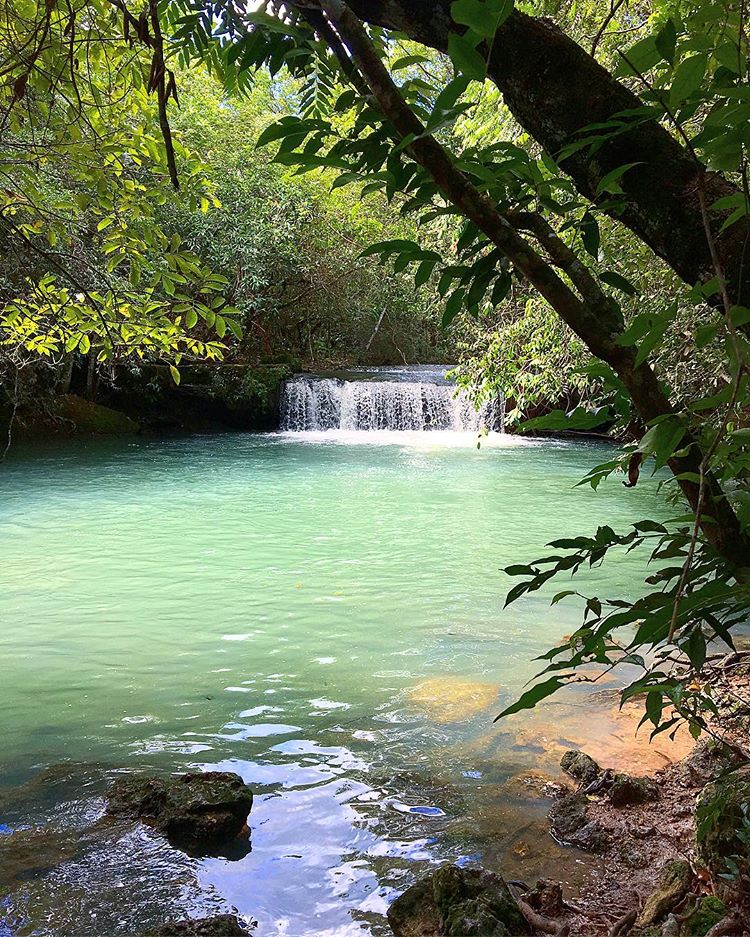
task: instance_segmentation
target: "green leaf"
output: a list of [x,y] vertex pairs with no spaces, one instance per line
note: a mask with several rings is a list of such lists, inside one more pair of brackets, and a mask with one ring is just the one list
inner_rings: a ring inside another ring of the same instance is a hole
[[686,427],[676,417],[670,416],[648,429],[642,438],[639,445],[639,451],[646,455],[653,455],[655,459],[657,468],[663,467],[676,451],[686,431]]
[[655,37],[649,36],[633,44],[625,53],[621,53],[622,61],[615,71],[616,76],[642,74],[648,71],[659,62],[662,57],[657,47]]
[[242,329],[239,323],[235,319],[228,318],[224,319],[226,324],[229,329],[238,340],[242,340]]
[[734,327],[740,327],[750,322],[750,308],[739,306],[733,306],[730,311],[730,318]]
[[430,260],[425,260],[420,263],[415,273],[414,280],[415,288],[418,288],[425,284],[430,277],[436,265],[436,261]]
[[622,194],[623,190],[620,184],[620,181],[626,172],[633,167],[642,164],[642,161],[625,164],[607,173],[599,182],[596,189],[596,194],[600,195],[605,192],[609,192],[615,194]]
[[594,259],[598,259],[600,244],[600,231],[598,223],[595,217],[591,213],[586,212],[580,222],[579,229],[584,248]]
[[673,107],[679,104],[696,91],[700,86],[706,71],[708,57],[707,53],[697,53],[682,61],[677,67],[675,71],[670,92],[670,105]]
[[651,722],[658,727],[663,710],[663,698],[661,692],[653,690],[647,694],[646,701],[646,713]]
[[180,373],[174,365],[170,364],[169,367],[170,373],[176,386],[180,384]]
[[638,347],[635,362],[636,367],[640,366],[648,357],[661,341],[665,334],[669,324],[668,319],[657,319],[654,325]]
[[85,334],[81,336],[78,346],[79,351],[84,355],[88,353],[90,349],[91,345],[90,340],[88,335]]
[[462,287],[457,287],[451,294],[446,303],[441,322],[442,328],[447,328],[451,323],[460,310],[464,302],[465,296],[465,289]]
[[432,114],[441,116],[445,113],[451,110],[458,100],[465,92],[470,81],[463,75],[454,78],[445,86],[436,99]]
[[664,25],[655,38],[655,45],[661,56],[665,60],[671,65],[673,65],[676,45],[676,27],[671,17]]
[[485,39],[492,39],[497,29],[510,15],[513,10],[514,4],[513,0],[455,0],[451,5],[451,15],[455,23],[467,26],[479,36]]
[[688,657],[693,668],[697,671],[701,671],[706,659],[706,644],[705,639],[699,627],[695,627],[687,640],[681,647]]
[[430,61],[428,57],[421,54],[409,54],[401,57],[394,61],[390,67],[391,71],[400,71],[413,65]]
[[486,61],[480,53],[465,36],[460,36],[455,33],[450,33],[448,39],[448,54],[457,72],[472,80],[483,81],[486,76]]
[[714,340],[722,323],[698,325],[695,330],[695,339],[696,347],[700,349],[704,347]]
[[556,692],[565,685],[565,678],[557,676],[537,684],[529,690],[522,694],[518,700],[504,710],[495,718],[495,722],[507,716],[520,711],[533,708],[542,700]]
[[598,275],[601,280],[612,287],[628,295],[633,296],[638,295],[638,289],[626,278],[615,271],[605,271]]
[[551,601],[551,605],[558,604],[562,600],[568,596],[577,594],[575,590],[563,590],[555,595]]
[[191,308],[186,312],[185,319],[185,324],[188,329],[192,329],[197,323],[198,319],[198,315],[195,309]]
[[480,0],[455,0],[451,5],[451,16],[454,22],[468,27],[484,38],[489,38],[494,35],[495,29],[493,18],[489,13],[486,4]]

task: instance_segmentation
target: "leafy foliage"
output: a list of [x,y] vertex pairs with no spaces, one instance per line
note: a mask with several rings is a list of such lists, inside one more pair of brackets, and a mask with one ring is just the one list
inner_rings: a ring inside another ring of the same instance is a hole
[[0,341],[18,363],[36,355],[53,361],[74,350],[107,361],[128,357],[221,357],[226,330],[240,331],[222,294],[227,283],[156,222],[159,206],[176,198],[204,211],[218,203],[198,161],[178,142],[169,141],[178,161],[184,186],[180,195],[174,192],[149,84],[153,82],[153,61],[144,42],[128,36],[117,7],[106,0],[57,5],[15,0],[3,5],[0,27],[0,58],[7,63],[0,116],[0,166],[4,177],[0,195],[0,227],[7,249],[19,257],[15,276],[5,284],[8,300],[0,313]]

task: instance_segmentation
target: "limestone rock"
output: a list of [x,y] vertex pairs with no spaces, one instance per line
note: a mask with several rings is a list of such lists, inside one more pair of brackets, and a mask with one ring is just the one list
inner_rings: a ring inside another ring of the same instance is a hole
[[561,883],[545,879],[539,879],[534,886],[524,897],[530,907],[545,917],[554,919],[560,916],[564,909],[562,888]]
[[560,764],[561,768],[570,776],[581,784],[588,785],[597,778],[601,771],[600,766],[588,755],[582,751],[578,750],[572,750],[565,753],[562,758]]
[[501,876],[480,867],[461,868],[454,865],[446,865],[433,872],[405,891],[388,909],[387,918],[395,937],[519,937],[530,932],[528,925],[507,885]]
[[607,835],[599,823],[588,817],[588,801],[585,795],[577,793],[570,793],[558,799],[553,805],[549,814],[552,835],[559,842],[566,845],[572,845],[591,852],[603,851],[608,842]]
[[130,776],[120,778],[113,783],[108,794],[108,813],[140,820],[165,833],[172,844],[194,849],[212,848],[239,836],[245,827],[252,804],[253,794],[238,775],[226,772],[187,773],[164,778],[158,777]]
[[248,937],[248,932],[234,915],[225,914],[209,918],[181,920],[167,923],[147,932],[143,937]]
[[609,799],[613,806],[619,807],[637,805],[658,799],[658,785],[648,777],[638,777],[619,772],[614,777],[608,793]]
[[647,899],[636,924],[640,927],[647,927],[658,922],[684,898],[691,886],[693,879],[693,872],[688,862],[684,860],[677,860],[667,864],[663,869],[657,886]]

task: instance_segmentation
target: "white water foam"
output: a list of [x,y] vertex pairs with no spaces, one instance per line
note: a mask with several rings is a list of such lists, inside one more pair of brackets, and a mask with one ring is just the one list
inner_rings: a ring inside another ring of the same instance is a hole
[[503,433],[504,403],[498,400],[485,404],[477,411],[465,392],[446,382],[402,380],[349,380],[301,375],[285,381],[281,403],[281,430],[288,432],[320,432],[339,431],[354,433],[410,432],[415,433],[431,432],[478,433],[486,430]]

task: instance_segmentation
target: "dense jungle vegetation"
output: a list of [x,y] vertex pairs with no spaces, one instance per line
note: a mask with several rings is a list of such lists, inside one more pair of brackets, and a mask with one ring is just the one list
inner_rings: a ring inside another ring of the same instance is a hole
[[607,426],[623,445],[610,463],[592,469],[587,482],[637,485],[640,472],[665,468],[663,491],[675,507],[670,525],[646,519],[623,532],[607,528],[552,544],[553,554],[533,562],[520,556],[509,601],[621,549],[641,551],[648,592],[636,602],[590,595],[581,628],[547,655],[545,675],[509,711],[534,704],[578,677],[581,664],[634,664],[641,672],[623,694],[641,697],[655,732],[670,731],[684,719],[698,736],[716,708],[701,672],[716,643],[732,645],[732,629],[747,619],[750,552],[748,353],[750,96],[746,5],[740,0],[674,0],[586,2],[304,0],[250,5],[198,0],[5,0],[0,33],[3,110],[0,128],[3,375],[9,409],[32,373],[39,384],[67,386],[85,371],[88,391],[150,361],[167,363],[174,383],[193,361],[347,363],[461,359],[460,378],[479,397],[503,390],[526,429],[585,430]]

